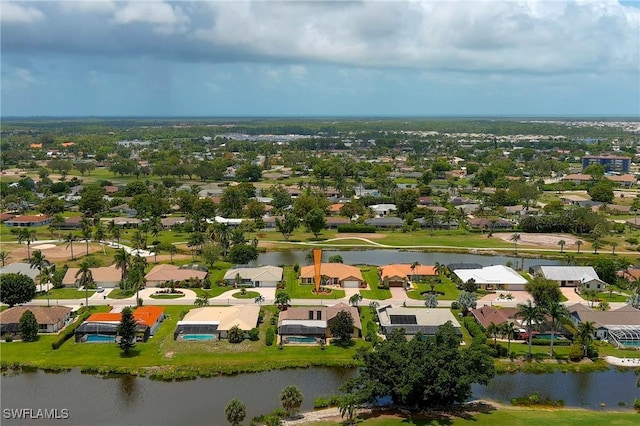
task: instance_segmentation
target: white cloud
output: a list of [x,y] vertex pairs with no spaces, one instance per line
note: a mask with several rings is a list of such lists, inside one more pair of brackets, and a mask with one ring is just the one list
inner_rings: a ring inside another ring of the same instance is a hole
[[129,2],[116,10],[113,16],[112,22],[118,24],[148,23],[156,25],[154,30],[164,33],[171,33],[175,30],[183,31],[190,18],[185,13],[180,6],[173,6],[164,2]]
[[0,22],[5,23],[33,23],[44,19],[45,15],[39,10],[30,6],[25,6],[12,2],[1,1],[0,4]]
[[83,0],[81,1],[63,1],[58,3],[59,8],[65,12],[72,13],[76,12],[88,14],[93,13],[99,14],[112,13],[116,8],[116,4],[114,1],[100,0]]

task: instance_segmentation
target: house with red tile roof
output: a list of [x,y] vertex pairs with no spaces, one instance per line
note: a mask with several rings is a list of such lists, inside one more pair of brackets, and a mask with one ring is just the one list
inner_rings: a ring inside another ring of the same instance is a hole
[[[342,264],[343,263],[322,263],[320,272],[321,276],[326,277],[322,285],[337,285],[344,288],[357,288],[364,283],[364,280],[360,269],[354,266]],[[314,265],[309,265],[301,268],[300,277],[302,284],[315,284],[315,274]]]
[[42,215],[20,215],[5,221],[4,224],[9,227],[21,227],[42,226],[51,223],[52,219],[50,216]]
[[515,322],[519,310],[516,308],[497,308],[486,305],[478,309],[473,309],[470,311],[473,315],[478,323],[482,325],[485,329],[492,323],[499,325],[509,322]]
[[[138,329],[143,331],[148,329],[149,335],[154,335],[157,329],[165,318],[163,308],[156,306],[142,306],[137,308],[133,312],[133,318],[138,324]],[[100,323],[105,324],[119,324],[122,319],[122,312],[109,312],[107,313],[95,313],[88,317],[84,324]],[[84,329],[89,329],[92,327],[88,326]]]
[[423,281],[430,277],[435,277],[439,274],[436,273],[435,266],[429,265],[417,265],[412,269],[412,264],[390,264],[378,268],[380,281],[387,283],[391,287],[405,287],[410,282]]

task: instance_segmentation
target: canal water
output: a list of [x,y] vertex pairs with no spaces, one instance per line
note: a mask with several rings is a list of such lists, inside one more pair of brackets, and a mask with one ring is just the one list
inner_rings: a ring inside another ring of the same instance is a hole
[[[42,371],[3,376],[1,382],[3,416],[2,425],[21,425],[34,424],[34,420],[10,420],[4,417],[5,409],[67,409],[70,418],[45,422],[41,424],[64,425],[226,425],[224,406],[233,398],[238,398],[247,405],[247,415],[244,424],[248,424],[252,417],[270,412],[279,405],[279,393],[287,385],[297,385],[304,394],[303,410],[312,410],[314,398],[335,394],[341,383],[353,374],[355,370],[343,369],[310,368],[272,371],[260,373],[209,378],[180,382],[161,382],[129,376],[105,379],[98,376],[82,374],[76,370],[67,373],[49,374]],[[634,398],[640,398],[640,390],[637,386],[637,376],[631,371],[608,370],[594,373],[561,373],[534,375],[521,373],[498,376],[487,386],[474,386],[474,398],[486,398],[508,403],[511,398],[538,392],[541,396],[564,400],[567,406],[598,409],[603,402],[608,409],[631,409]]]
[[[524,268],[527,269],[532,266],[541,265],[563,265],[562,261],[536,258],[524,258],[509,256],[451,253],[390,250],[376,250],[372,249],[360,250],[333,250],[323,249],[323,261],[327,262],[330,256],[341,255],[345,264],[363,264],[379,266],[394,263],[412,263],[416,261],[425,265],[432,265],[436,262],[446,265],[453,263],[473,263],[488,266],[500,264],[504,265],[510,262],[515,266],[520,266],[524,260]],[[260,254],[254,265],[292,265],[296,263],[303,265],[311,263],[307,258],[312,249],[304,250],[274,251]]]

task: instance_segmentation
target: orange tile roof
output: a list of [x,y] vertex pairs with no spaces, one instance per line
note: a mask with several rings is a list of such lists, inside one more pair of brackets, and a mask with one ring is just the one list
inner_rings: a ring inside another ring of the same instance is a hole
[[344,205],[343,203],[337,203],[329,206],[329,211],[333,213],[338,213]]
[[76,144],[73,142],[65,142],[61,144],[64,147],[68,147],[73,146]]
[[[152,328],[158,320],[163,314],[164,309],[156,306],[145,306],[137,308],[133,313],[133,316],[136,322],[145,324]],[[85,322],[120,322],[122,318],[122,312],[110,312],[108,313],[96,313],[91,315]]]
[[44,215],[20,215],[22,216],[17,216],[10,220],[13,222],[18,223],[25,223],[36,222],[34,223],[44,222],[51,219],[51,217]]
[[41,143],[38,144],[34,143],[35,144],[30,144],[30,148],[33,149],[41,149],[43,146],[43,144]]
[[[360,269],[354,266],[337,263],[321,263],[321,274],[331,278],[336,278],[340,281],[353,277],[363,282],[363,278]],[[309,265],[301,268],[300,278],[312,278],[315,276],[314,265]]]
[[411,270],[411,264],[391,264],[380,267],[382,279],[389,277],[406,277],[410,275],[437,276],[435,266],[429,265],[417,265],[414,271]]

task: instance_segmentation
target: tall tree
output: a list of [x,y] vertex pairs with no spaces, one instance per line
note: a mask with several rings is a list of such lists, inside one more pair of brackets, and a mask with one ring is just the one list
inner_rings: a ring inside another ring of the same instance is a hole
[[36,287],[33,279],[25,275],[17,273],[1,274],[0,277],[0,301],[5,304],[11,307],[17,304],[21,304],[29,302],[35,297],[36,291]]
[[120,269],[121,273],[121,283],[124,287],[126,280],[130,264],[131,259],[130,258],[130,254],[123,248],[119,248],[116,252],[114,256],[114,260],[116,269]]
[[502,336],[508,340],[507,352],[510,354],[511,353],[510,349],[510,345],[511,341],[515,336],[518,330],[512,322],[507,321],[501,325],[501,329],[500,332]]
[[295,214],[287,211],[281,221],[280,218],[276,218],[275,222],[277,230],[282,234],[286,241],[300,225],[300,221]]
[[31,255],[30,248],[31,244],[36,238],[36,231],[32,229],[26,227],[22,227],[24,228],[19,228],[17,238],[19,243],[25,242],[27,246],[27,252],[29,262],[31,259]]
[[578,327],[578,336],[583,346],[584,356],[587,357],[588,355],[588,351],[589,347],[593,341],[595,334],[596,330],[594,322],[587,321],[579,324]]
[[330,331],[334,338],[336,338],[339,343],[345,345],[351,341],[351,337],[354,330],[354,321],[352,316],[350,312],[345,310],[340,310],[336,315],[330,323],[329,326]]
[[85,291],[85,298],[86,306],[88,306],[88,291],[89,287],[94,285],[94,281],[91,269],[91,265],[90,262],[86,260],[80,263],[79,268],[75,276],[78,288],[84,287]]
[[[39,271],[39,275],[41,275],[43,270],[49,263],[46,259],[45,255],[39,250],[35,250],[29,263],[31,268],[35,268]],[[42,291],[42,279],[40,279],[40,291]]]
[[511,240],[514,244],[514,250],[517,257],[517,248],[518,244],[521,239],[521,237],[519,233],[514,233],[510,238],[510,242]]
[[116,329],[119,336],[119,340],[118,345],[127,356],[134,348],[136,343],[137,323],[133,316],[133,313],[130,307],[125,307],[122,311],[121,321]]
[[0,259],[3,268],[5,267],[5,263],[6,261],[9,257],[9,253],[5,251],[0,251]]
[[517,315],[522,319],[526,326],[528,343],[528,357],[531,358],[532,354],[531,347],[532,349],[532,335],[533,327],[538,325],[543,319],[543,314],[541,310],[538,306],[532,304],[531,300],[527,300],[527,304],[517,304],[518,311]]
[[310,211],[305,215],[304,220],[304,224],[308,231],[313,233],[316,239],[319,235],[326,226],[326,221],[324,213],[321,209],[317,208]]
[[75,260],[73,249],[73,244],[77,239],[77,237],[71,232],[65,236],[64,241],[66,243],[66,247],[70,248],[71,260]]
[[21,316],[19,320],[19,327],[21,338],[23,342],[31,342],[37,340],[38,331],[39,327],[35,316],[31,310],[26,310]]

